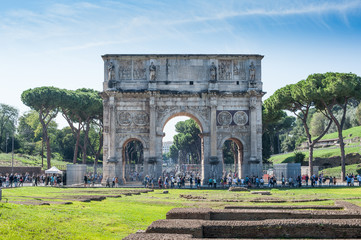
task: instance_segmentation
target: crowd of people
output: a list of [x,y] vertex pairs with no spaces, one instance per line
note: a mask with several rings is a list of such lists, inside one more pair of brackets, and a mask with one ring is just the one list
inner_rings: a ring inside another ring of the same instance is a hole
[[20,187],[24,185],[24,183],[29,183],[34,186],[42,185],[49,186],[47,185],[54,186],[62,184],[63,180],[63,179],[61,175],[51,174],[35,174],[31,175],[28,173],[23,174],[17,173],[7,173],[5,174],[0,174],[0,187],[7,187],[5,188],[14,187]]
[[89,174],[85,174],[83,178],[84,183],[84,187],[89,186],[95,186],[95,184],[101,184],[102,178],[103,178],[102,174],[96,174],[98,173],[92,174],[94,173],[87,173]]
[[193,177],[195,176],[191,175],[187,177],[184,175],[172,176],[174,175],[167,175],[163,177],[158,177],[160,178],[156,179],[147,175],[144,179],[143,183],[145,188],[153,188],[156,186],[159,188],[166,188],[164,189],[171,188],[184,188],[186,187],[186,183],[187,181],[190,188],[196,187],[194,188],[200,188],[201,186],[201,179],[199,176]]
[[[262,188],[266,187],[270,188],[279,187],[304,187],[331,186],[337,186],[338,180],[335,176],[324,177],[322,173],[319,175],[314,174],[310,177],[307,175],[298,176],[294,178],[282,176],[279,180],[274,176],[269,176],[266,178],[255,176],[247,176],[243,178],[238,178],[237,173],[227,172],[223,173],[223,177],[218,179],[211,177],[203,182],[198,172],[171,172],[169,173],[163,172],[162,176],[155,178],[148,175],[144,177],[143,182],[144,187],[149,188],[183,188],[187,187],[192,188],[201,188],[201,186],[211,188],[225,188],[235,186],[239,186],[253,188]],[[24,183],[29,183],[33,186],[46,185],[55,186],[63,184],[65,180],[62,175],[54,174],[44,174],[32,175],[28,173],[22,174],[17,173],[13,174],[5,173],[7,174],[0,174],[0,187],[19,187],[24,185]],[[84,186],[93,186],[96,184],[101,184],[103,178],[102,174],[97,174],[89,173],[84,176]],[[345,184],[348,186],[361,186],[361,175],[348,174],[345,178]],[[116,177],[110,177],[106,176],[105,187],[119,187],[123,183]],[[140,181],[141,174],[133,171],[131,181]]]
[[[230,173],[224,174],[222,178],[219,179],[210,177],[204,184],[198,174],[193,175],[188,173],[178,173],[177,176],[169,175],[165,175],[155,178],[149,176],[145,176],[143,182],[145,188],[183,188],[187,187],[191,188],[195,187],[200,188],[201,186],[211,188],[225,188],[237,186],[252,188],[262,188],[266,187],[270,188],[279,187],[304,187],[331,186],[337,186],[337,178],[332,176],[328,177],[324,177],[322,173],[319,175],[314,174],[310,177],[305,175],[294,177],[291,176],[287,178],[283,176],[279,179],[274,176],[270,176],[266,178],[255,176],[247,176],[244,178],[239,178],[236,173]],[[360,174],[357,175],[349,174],[345,179],[347,186],[355,186],[356,180],[361,187],[361,178]]]

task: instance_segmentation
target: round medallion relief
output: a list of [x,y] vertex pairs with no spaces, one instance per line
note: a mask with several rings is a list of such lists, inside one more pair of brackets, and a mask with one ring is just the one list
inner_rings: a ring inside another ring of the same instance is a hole
[[238,125],[245,125],[248,121],[248,116],[246,112],[242,111],[238,111],[234,114],[233,119],[234,123],[236,123]]
[[134,118],[133,120],[136,125],[138,125],[143,126],[148,124],[149,120],[148,114],[147,113],[143,111],[140,111],[135,114],[134,113]]
[[131,123],[131,114],[128,112],[126,112],[122,111],[117,114],[117,121],[119,125],[130,125]]
[[218,114],[218,119],[217,119],[219,124],[223,126],[230,125],[232,121],[232,116],[230,112],[226,111],[223,111]]

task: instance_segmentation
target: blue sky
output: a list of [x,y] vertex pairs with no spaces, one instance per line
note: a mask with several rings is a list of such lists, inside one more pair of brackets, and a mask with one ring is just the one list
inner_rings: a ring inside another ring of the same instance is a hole
[[70,89],[85,87],[101,90],[103,74],[103,63],[100,56],[104,54],[145,53],[219,53],[260,54],[265,56],[262,63],[262,74],[264,91],[270,96],[275,90],[287,84],[296,82],[313,73],[330,71],[351,72],[361,75],[361,0],[335,1],[299,1],[285,0],[281,1],[259,0],[240,1],[221,0],[174,0],[158,1],[154,0],[124,1],[87,1],[65,0],[61,1],[43,0],[32,1],[26,0],[0,0],[0,79],[2,84],[0,95],[0,102],[17,107],[22,113],[28,109],[20,100],[21,93],[26,89],[42,86],[53,86]]

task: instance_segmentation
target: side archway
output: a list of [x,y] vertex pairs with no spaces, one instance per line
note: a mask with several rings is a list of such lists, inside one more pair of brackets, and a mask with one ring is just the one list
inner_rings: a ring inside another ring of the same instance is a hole
[[122,165],[123,163],[122,170],[122,174],[124,183],[134,181],[140,182],[143,177],[144,167],[144,143],[140,140],[136,138],[131,138],[126,140],[123,144],[122,149],[122,160],[123,158]]

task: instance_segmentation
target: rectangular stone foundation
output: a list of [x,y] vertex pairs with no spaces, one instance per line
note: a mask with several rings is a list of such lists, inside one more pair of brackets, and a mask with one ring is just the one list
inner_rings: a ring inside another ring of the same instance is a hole
[[[167,213],[167,219],[153,222],[147,229],[145,233],[129,235],[127,239],[225,239],[281,239],[285,238],[290,239],[361,239],[361,214],[360,207],[349,202],[343,201],[336,201],[334,206],[256,206],[240,206],[236,209],[186,208],[177,208],[173,209]],[[319,210],[308,210],[311,208]]]
[[332,211],[301,211],[279,210],[259,210],[253,209],[249,210],[235,209],[195,209],[179,208],[175,208],[168,212],[166,216],[167,219],[187,219],[210,220],[227,220],[250,221],[272,219],[353,219],[361,219],[361,215],[356,215],[352,212]]
[[361,238],[361,219],[345,219],[341,220],[329,219],[292,219],[282,220],[278,219],[274,220],[248,221],[220,221],[198,220],[188,220],[170,219],[168,220],[161,220],[153,222],[146,231],[147,233],[182,234],[192,234],[193,237],[198,238]]

